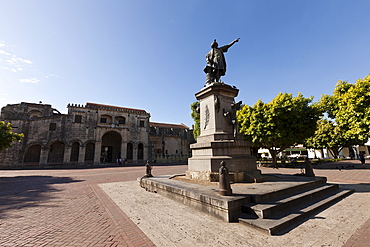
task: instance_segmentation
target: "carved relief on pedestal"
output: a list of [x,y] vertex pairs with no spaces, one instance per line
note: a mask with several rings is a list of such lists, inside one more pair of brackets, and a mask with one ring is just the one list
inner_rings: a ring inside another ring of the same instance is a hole
[[204,123],[204,129],[206,129],[209,124],[210,116],[210,112],[207,104],[205,108]]

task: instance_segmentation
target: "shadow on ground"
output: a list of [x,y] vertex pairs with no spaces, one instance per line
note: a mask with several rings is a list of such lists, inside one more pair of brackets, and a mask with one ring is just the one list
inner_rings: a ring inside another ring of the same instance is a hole
[[370,183],[365,183],[351,184],[347,184],[337,183],[340,187],[342,189],[354,189],[355,191],[355,193],[366,193],[370,192]]
[[52,193],[59,191],[52,185],[59,184],[71,183],[80,182],[84,180],[75,180],[71,178],[67,177],[38,176],[18,176],[16,177],[0,177],[0,219],[5,218],[8,212],[15,210],[21,209],[27,207],[34,207],[38,206],[42,203],[52,198]]
[[[121,165],[117,165],[116,163],[105,163],[107,164],[93,165],[68,165],[60,164],[44,166],[37,166],[39,165],[30,166],[24,165],[26,166],[10,167],[12,166],[6,167],[0,167],[0,171],[3,170],[63,170],[84,169],[98,169],[103,168],[124,167],[145,167],[145,163],[129,163]],[[157,163],[151,162],[150,164],[153,166],[177,166],[182,165],[184,166],[188,164],[186,163]]]

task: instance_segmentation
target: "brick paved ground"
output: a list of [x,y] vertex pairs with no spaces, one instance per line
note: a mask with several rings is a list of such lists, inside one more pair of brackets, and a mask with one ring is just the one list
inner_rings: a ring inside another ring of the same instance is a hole
[[[87,169],[39,170],[0,170],[0,246],[155,246],[142,232],[114,203],[100,188],[97,184],[133,180],[145,173],[145,166],[130,166],[126,167],[118,167]],[[370,165],[366,165],[368,169],[362,169],[357,160],[331,165],[325,165],[320,169],[315,169],[316,175],[328,177],[329,182],[362,184],[369,185],[370,192]],[[345,247],[370,246],[368,239],[370,235],[370,219],[346,242]],[[182,173],[186,170],[187,165],[158,165],[153,168],[153,175]],[[263,173],[297,173],[300,169],[278,169],[262,168]],[[343,166],[341,170],[335,169],[338,165]]]
[[[0,171],[0,246],[155,246],[141,231],[114,203],[100,188],[98,184],[103,183],[133,180],[145,174],[145,166],[121,167],[86,169],[51,170],[6,170]],[[181,165],[155,166],[153,173],[158,175],[163,174],[184,172],[187,166]]]

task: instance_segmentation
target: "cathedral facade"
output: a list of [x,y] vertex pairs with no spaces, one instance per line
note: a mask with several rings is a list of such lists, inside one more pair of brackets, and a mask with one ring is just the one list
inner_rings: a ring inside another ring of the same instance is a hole
[[25,134],[23,140],[10,148],[0,153],[0,166],[36,165],[44,166],[57,165],[95,165],[107,163],[113,163],[120,158],[132,163],[137,163],[149,159],[149,124],[150,114],[144,110],[90,103],[86,103],[86,105],[68,104],[68,114],[62,114],[50,105],[29,103],[23,102],[19,104],[9,104],[2,108],[0,120],[12,123],[13,132]]

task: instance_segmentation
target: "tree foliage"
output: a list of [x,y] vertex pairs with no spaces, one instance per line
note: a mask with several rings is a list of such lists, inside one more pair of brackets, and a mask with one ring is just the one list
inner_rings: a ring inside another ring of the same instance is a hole
[[353,85],[345,81],[338,81],[334,90],[333,95],[323,95],[320,102],[323,107],[328,114],[328,117],[335,121],[335,131],[339,133],[339,138],[336,139],[337,146],[348,147],[352,145],[362,145],[370,138],[370,74],[362,79],[358,79]]
[[19,134],[15,133],[12,132],[12,127],[11,123],[6,123],[2,121],[0,121],[0,151],[2,151],[12,146],[13,142],[17,141],[21,141],[23,134]]
[[244,135],[246,139],[252,142],[256,146],[267,148],[272,156],[274,165],[276,162],[276,158],[277,154],[293,144],[304,143],[304,140],[314,134],[318,120],[322,114],[320,107],[311,103],[314,97],[306,98],[300,93],[294,98],[292,94],[284,93],[279,93],[271,102],[266,104],[259,99],[253,107],[245,105],[237,114],[240,125],[240,132]]
[[333,157],[338,157],[340,151],[342,150],[344,141],[339,128],[334,122],[324,118],[323,118],[318,121],[316,130],[313,136],[306,139],[305,146],[308,148],[312,148],[316,149],[327,148],[330,153],[331,153]]
[[192,112],[191,113],[191,117],[193,118],[194,122],[193,134],[195,141],[200,134],[200,113],[199,111],[200,103],[201,102],[197,101],[191,104],[191,108]]

